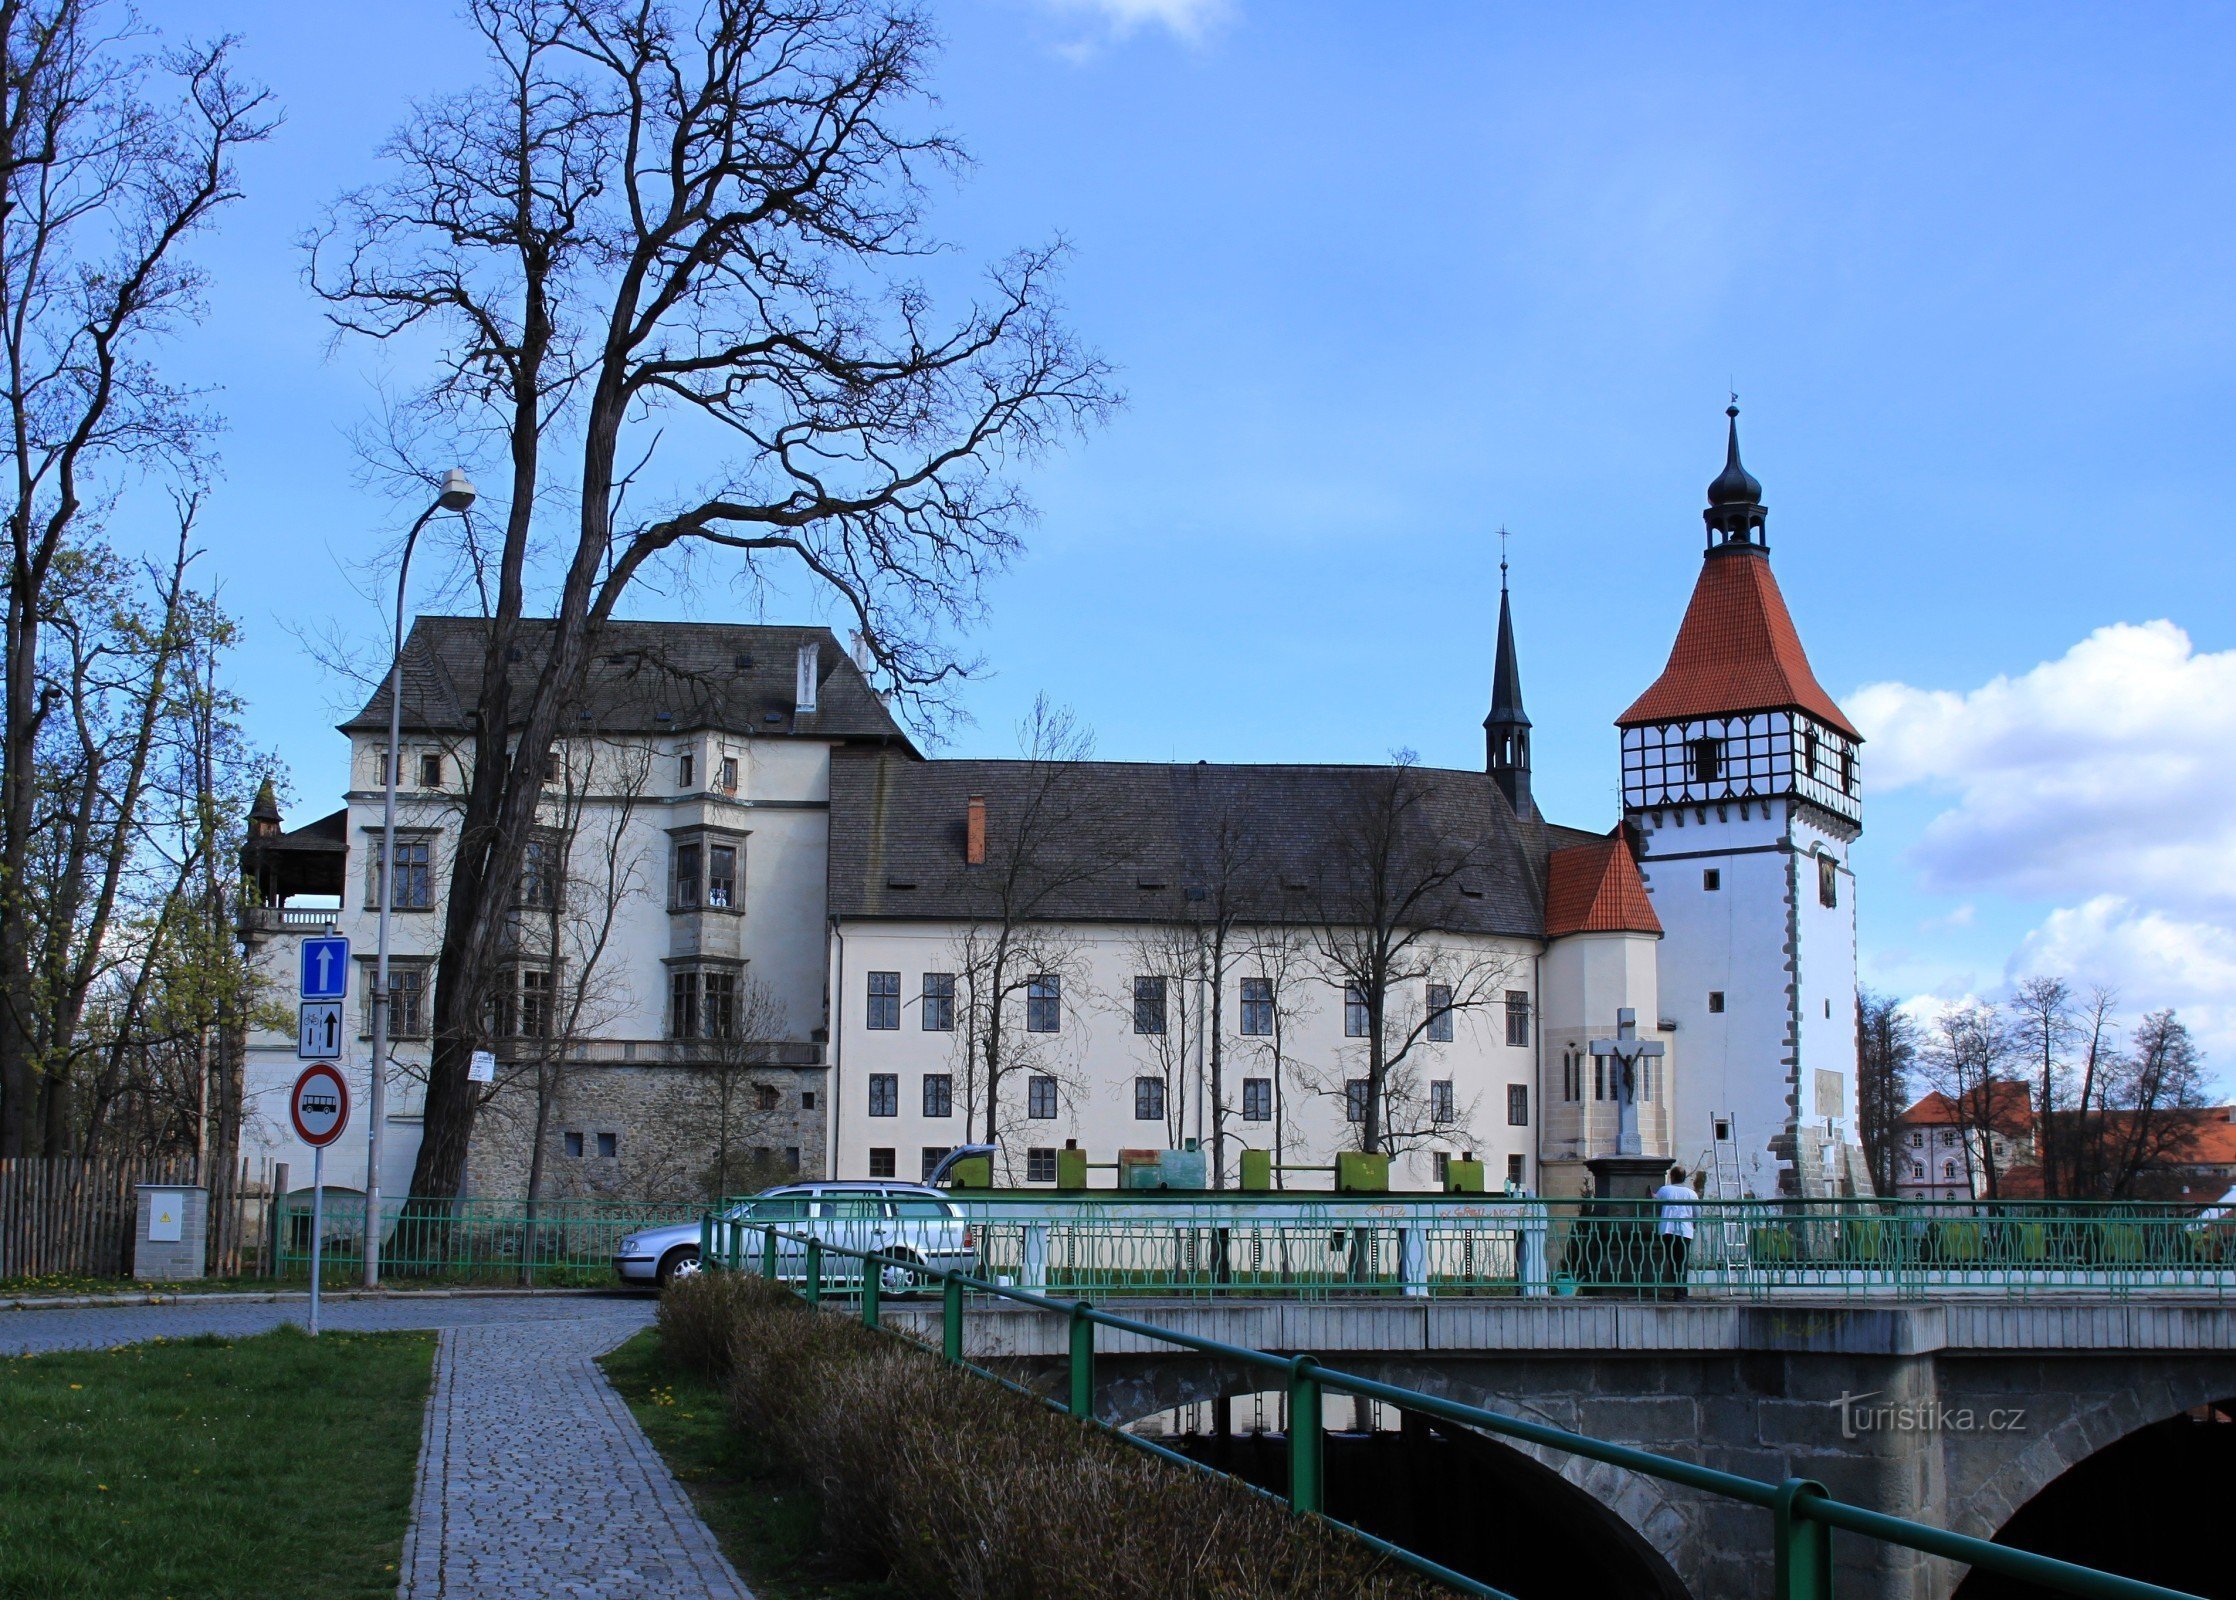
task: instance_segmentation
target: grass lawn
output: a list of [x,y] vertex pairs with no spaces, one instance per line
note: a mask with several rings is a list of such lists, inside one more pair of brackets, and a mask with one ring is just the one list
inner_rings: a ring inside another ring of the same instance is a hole
[[722,1395],[700,1375],[666,1360],[656,1329],[647,1329],[601,1360],[608,1377],[684,1486],[726,1553],[759,1600],[907,1600],[900,1591],[881,1581],[866,1581],[835,1568],[823,1552],[815,1497],[796,1477],[772,1465],[750,1437],[729,1426]]
[[244,1341],[206,1338],[0,1359],[0,1596],[10,1600],[185,1600],[189,1597],[351,1600],[394,1596],[434,1349],[433,1334],[327,1334],[317,1340],[287,1328]]

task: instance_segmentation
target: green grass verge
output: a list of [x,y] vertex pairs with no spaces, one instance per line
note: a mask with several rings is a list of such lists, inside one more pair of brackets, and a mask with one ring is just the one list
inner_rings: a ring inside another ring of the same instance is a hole
[[433,1334],[308,1335],[287,1328],[239,1341],[204,1338],[0,1359],[0,1595],[10,1600],[189,1600],[189,1596],[238,1600],[371,1600],[394,1595],[435,1344]]
[[656,1329],[645,1330],[601,1360],[608,1378],[684,1486],[727,1555],[760,1600],[907,1600],[902,1592],[881,1581],[865,1581],[836,1569],[822,1548],[816,1499],[796,1475],[776,1467],[750,1437],[729,1426],[723,1394],[703,1376],[666,1358]]

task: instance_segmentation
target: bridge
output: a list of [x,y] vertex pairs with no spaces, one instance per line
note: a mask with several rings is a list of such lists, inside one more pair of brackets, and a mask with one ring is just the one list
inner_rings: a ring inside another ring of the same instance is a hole
[[[1485,1201],[1469,1212],[1321,1196],[1305,1205],[965,1201],[985,1284],[948,1283],[938,1301],[889,1293],[939,1275],[911,1272],[908,1230],[851,1241],[708,1224],[708,1257],[800,1282],[812,1254],[820,1294],[848,1294],[884,1326],[1125,1429],[1211,1402],[1258,1396],[1293,1437],[1289,1373],[1234,1355],[1309,1356],[1412,1401],[1401,1412],[1442,1405],[1512,1420],[1541,1434],[1456,1429],[1538,1510],[1542,1537],[1619,1550],[1620,1592],[1683,1598],[1786,1594],[1765,1551],[1763,1502],[1727,1488],[1807,1480],[1838,1502],[1904,1525],[2039,1548],[2042,1534],[2096,1522],[2163,1430],[2236,1412],[2236,1264],[2221,1263],[2219,1222],[2185,1207],[1702,1206],[1689,1259],[1672,1270],[1650,1210]],[[2049,1588],[2001,1587],[1977,1559],[1887,1537],[1827,1539],[1825,1579],[1842,1593],[1917,1600],[2056,1592]],[[2151,1539],[2218,1541],[2210,1517],[2189,1526],[2170,1509]],[[1726,1487],[1707,1489],[1634,1464],[1637,1457],[1685,1462]],[[879,1255],[888,1268],[864,1296],[857,1251]],[[1091,1304],[1087,1381],[1081,1388],[1081,1304]]]

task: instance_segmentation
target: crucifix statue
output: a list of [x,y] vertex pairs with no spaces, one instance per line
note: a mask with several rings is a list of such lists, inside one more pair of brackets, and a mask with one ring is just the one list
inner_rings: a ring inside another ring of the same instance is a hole
[[1638,1064],[1641,1060],[1658,1059],[1665,1054],[1665,1046],[1659,1041],[1640,1039],[1637,1034],[1635,1010],[1626,1006],[1617,1011],[1617,1038],[1590,1040],[1589,1053],[1611,1064],[1614,1095],[1618,1103],[1617,1155],[1636,1156],[1643,1155],[1638,1116]]

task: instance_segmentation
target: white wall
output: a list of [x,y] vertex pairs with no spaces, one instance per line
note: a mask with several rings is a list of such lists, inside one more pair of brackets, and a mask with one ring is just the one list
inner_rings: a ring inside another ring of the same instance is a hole
[[[983,1114],[966,1125],[960,981],[955,1034],[927,1032],[922,1028],[922,974],[959,971],[960,923],[850,920],[836,930],[832,945],[834,1037],[832,1146],[839,1176],[865,1176],[872,1147],[895,1149],[898,1176],[919,1176],[922,1150],[975,1142],[983,1132]],[[1060,1085],[1060,1115],[1045,1121],[1027,1117],[1025,1071],[1005,1080],[1000,1122],[1015,1182],[1025,1181],[1025,1151],[1077,1141],[1095,1164],[1112,1162],[1119,1148],[1168,1148],[1176,1133],[1166,1122],[1135,1119],[1134,1078],[1166,1067],[1155,1043],[1132,1032],[1132,978],[1153,969],[1140,950],[1144,929],[1079,924],[1065,987],[1063,1033],[1031,1039]],[[1536,1067],[1533,941],[1461,941],[1511,966],[1495,987],[1532,993],[1532,1045],[1509,1046],[1502,1005],[1455,1015],[1453,1042],[1419,1045],[1421,1079],[1450,1078],[1465,1132],[1436,1140],[1393,1165],[1392,1184],[1415,1189],[1434,1187],[1433,1149],[1475,1152],[1493,1185],[1504,1181],[1510,1156],[1521,1156],[1525,1183],[1535,1184]],[[1288,990],[1299,1013],[1284,1032],[1284,1047],[1296,1059],[1283,1088],[1293,1161],[1321,1165],[1355,1143],[1344,1120],[1340,1085],[1346,1076],[1364,1076],[1363,1041],[1343,1037],[1340,992],[1318,977],[1298,977]],[[1272,1148],[1273,1123],[1241,1120],[1243,1078],[1269,1075],[1262,1040],[1241,1037],[1238,974],[1229,976],[1224,1008],[1229,1182],[1238,1174],[1241,1147]],[[868,973],[899,972],[903,1015],[897,1032],[866,1028]],[[1205,1138],[1201,1068],[1191,1047],[1182,1084],[1167,1089],[1187,1108],[1178,1136]],[[945,1073],[954,1076],[954,1115],[930,1120],[922,1115],[924,1075]],[[869,1117],[869,1073],[899,1076],[898,1116]],[[1202,995],[1192,982],[1169,986],[1168,1040],[1176,1040],[1183,992],[1193,1018],[1202,1015]],[[1529,1087],[1529,1125],[1508,1124],[1508,1085]],[[1294,1186],[1325,1187],[1327,1176],[1293,1177]],[[1307,1080],[1335,1092],[1312,1093]],[[1096,1187],[1114,1179],[1096,1172]]]

